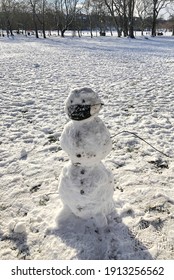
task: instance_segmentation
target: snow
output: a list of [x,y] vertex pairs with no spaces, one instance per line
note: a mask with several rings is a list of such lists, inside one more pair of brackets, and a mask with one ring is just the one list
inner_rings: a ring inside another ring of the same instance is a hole
[[20,233],[25,232],[25,224],[26,223],[20,222],[16,224],[14,228],[14,232],[16,233]]
[[[54,37],[45,40],[41,39],[19,37],[15,36],[14,40],[6,38],[0,38],[0,74],[1,84],[0,107],[0,198],[0,259],[151,259],[174,259],[174,187],[174,144],[174,112],[173,108],[174,96],[173,92],[174,82],[174,49],[173,38],[169,36],[150,38],[138,37],[134,39],[127,38],[105,37],[60,38]],[[56,217],[62,208],[62,204],[58,191],[59,180],[61,172],[69,160],[68,155],[60,148],[60,136],[68,120],[64,110],[64,103],[71,89],[81,87],[89,87],[99,94],[104,105],[101,109],[99,115],[110,132],[112,141],[112,151],[103,161],[104,165],[111,170],[114,176],[114,196],[115,212],[108,216],[108,227],[99,228],[90,220],[84,220],[64,211],[64,216],[56,229]],[[165,156],[133,135],[121,131],[128,131],[136,133],[151,144],[169,156]]]

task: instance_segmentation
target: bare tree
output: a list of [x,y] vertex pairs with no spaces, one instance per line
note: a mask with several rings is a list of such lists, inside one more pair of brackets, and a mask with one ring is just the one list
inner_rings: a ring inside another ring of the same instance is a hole
[[[91,39],[93,36],[93,29],[96,28],[97,28],[98,18],[96,20],[96,17],[98,17],[98,10],[97,1],[93,0],[85,0],[84,5],[83,3],[83,8],[84,12],[86,15],[89,23],[90,33]],[[96,31],[96,37],[97,35],[97,29]]]
[[32,13],[33,21],[35,30],[36,38],[39,38],[38,27],[38,23],[37,10],[38,0],[29,0],[30,6],[31,4]]
[[46,22],[45,17],[46,19],[47,4],[47,0],[29,0],[30,5],[32,10],[33,20],[36,36],[36,38],[39,38],[38,29],[39,24],[42,28],[43,38],[46,38]]
[[57,17],[58,29],[59,29],[61,33],[61,37],[64,37],[64,34],[65,32],[69,27],[72,23],[75,18],[76,13],[78,9],[77,10],[77,5],[79,0],[58,0],[54,3],[56,3],[55,7],[57,8]]
[[169,28],[173,29],[172,30],[172,36],[174,36],[174,0],[171,0],[169,4],[166,8],[166,10],[170,16],[169,17]]
[[94,16],[92,17],[97,17],[97,25],[100,31],[100,35],[105,35],[105,34],[107,27],[107,22],[108,10],[103,0],[93,0],[93,14]]
[[118,34],[118,37],[121,37],[122,32],[123,28],[123,19],[122,14],[123,16],[122,10],[123,6],[121,9],[120,2],[118,5],[118,1],[119,1],[121,0],[116,1],[118,0],[104,0],[109,12],[113,19],[114,24]]
[[136,8],[139,18],[141,25],[141,33],[143,36],[145,24],[146,19],[150,16],[152,9],[152,5],[150,1],[152,0],[137,0],[136,3]]
[[61,4],[60,0],[55,0],[54,3],[54,12],[55,10],[54,14],[55,24],[57,31],[59,37],[60,25],[60,20],[62,15],[61,12]]
[[3,21],[3,24],[6,30],[7,34],[8,37],[10,33],[11,36],[14,36],[13,31],[13,25],[14,17],[15,7],[16,3],[15,0],[2,0],[1,5]]
[[26,33],[29,28],[31,28],[32,16],[32,14],[30,12],[29,6],[27,1],[23,0],[17,0],[16,5],[14,16],[15,18],[15,29],[16,29],[18,34],[22,33],[22,34]]
[[47,3],[46,0],[42,0],[41,3],[41,20],[39,17],[38,19],[40,22],[42,26],[43,37],[46,38],[45,27],[45,18],[46,4]]
[[121,37],[123,31],[124,36],[128,36],[128,35],[132,38],[134,38],[134,34],[133,30],[134,24],[134,16],[135,4],[135,0],[104,0],[110,14],[113,18],[114,23],[118,33],[118,37]]
[[156,31],[157,19],[159,15],[159,13],[163,8],[167,7],[167,5],[171,2],[168,0],[151,0],[152,2],[151,1],[152,9],[152,34],[150,35],[155,36],[156,36]]

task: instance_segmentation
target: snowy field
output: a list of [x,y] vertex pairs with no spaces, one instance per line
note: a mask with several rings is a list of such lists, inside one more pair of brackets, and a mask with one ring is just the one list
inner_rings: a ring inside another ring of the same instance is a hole
[[[106,37],[59,38],[53,37],[45,40],[41,39],[19,37],[15,36],[14,40],[0,37],[0,224],[0,259],[60,259],[64,260],[75,259],[174,259],[174,38],[165,36],[153,38],[138,37],[132,40],[128,38]],[[92,221],[85,221],[72,215],[66,218],[65,222],[57,230],[55,220],[62,206],[58,191],[58,180],[62,169],[68,161],[68,156],[60,147],[60,136],[68,119],[64,111],[64,102],[72,88],[88,86],[98,93],[105,105],[98,116],[104,121],[112,136],[112,151],[103,162],[114,173],[115,189],[114,194],[115,212],[108,217],[108,227],[98,229]],[[162,154],[132,134],[125,133],[117,134],[124,131],[133,132],[167,155]]]

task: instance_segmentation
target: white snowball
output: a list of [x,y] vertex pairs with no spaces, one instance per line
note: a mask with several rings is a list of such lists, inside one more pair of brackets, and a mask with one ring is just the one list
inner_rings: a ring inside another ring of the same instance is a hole
[[65,106],[65,111],[67,114],[71,119],[83,121],[83,119],[89,118],[95,116],[99,113],[102,104],[101,100],[96,92],[95,92],[90,88],[85,87],[80,89],[75,89],[71,92],[66,101]]
[[26,227],[24,222],[18,222],[15,226],[14,228],[14,232],[17,233],[21,233],[26,232]]
[[106,224],[106,216],[112,212],[114,208],[113,201],[113,195],[114,189],[113,184],[113,177],[111,172],[105,168],[105,166],[101,163],[98,164],[91,167],[75,166],[69,162],[64,168],[60,177],[59,190],[60,197],[64,204],[68,206],[75,215],[85,219],[94,218],[97,224],[102,226]]
[[72,90],[72,91],[68,97],[65,104],[65,109],[66,111],[67,107],[73,104],[82,104],[91,105],[100,104],[101,102],[101,100],[96,92],[94,92],[91,88],[85,87],[84,88],[76,89]]
[[13,231],[16,224],[15,221],[10,221],[10,223],[8,225],[9,231]]
[[90,165],[98,163],[107,156],[110,152],[112,148],[112,144],[109,132],[105,125],[100,118],[96,117],[88,122],[80,122],[82,121],[77,122],[71,121],[67,123],[64,129],[60,139],[60,144],[62,148],[69,156],[71,160],[75,165],[79,163],[88,166],[92,166]]

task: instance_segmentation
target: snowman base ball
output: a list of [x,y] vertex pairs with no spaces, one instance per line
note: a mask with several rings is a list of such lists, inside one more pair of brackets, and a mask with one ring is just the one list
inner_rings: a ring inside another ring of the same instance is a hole
[[81,88],[72,91],[66,101],[65,107],[65,111],[71,120],[65,126],[60,139],[60,144],[62,148],[68,155],[71,161],[64,167],[60,177],[59,188],[60,197],[66,209],[68,208],[75,215],[83,219],[94,219],[97,226],[102,227],[107,226],[107,215],[114,211],[113,194],[114,190],[113,175],[104,165],[101,161],[103,159],[110,153],[112,146],[110,134],[107,128],[103,122],[98,116],[99,111],[103,105],[97,93],[96,93],[90,88]]
[[97,226],[102,227],[107,225],[107,215],[111,213],[114,209],[113,196],[113,189],[114,182],[112,173],[101,163],[92,167],[76,166],[69,162],[63,169],[60,179],[59,190],[60,197],[64,205],[69,208],[72,213],[77,216],[83,219],[94,219]]

